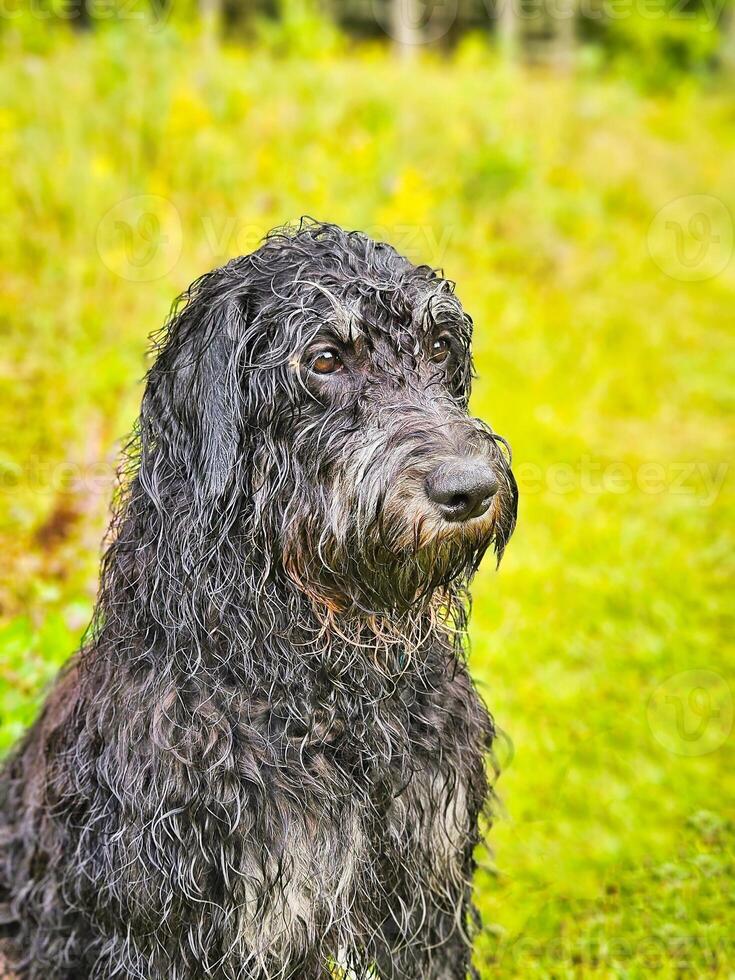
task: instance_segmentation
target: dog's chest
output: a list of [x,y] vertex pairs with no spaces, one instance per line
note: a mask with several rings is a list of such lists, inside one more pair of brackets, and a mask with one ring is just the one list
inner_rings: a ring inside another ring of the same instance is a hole
[[254,822],[263,837],[257,853],[245,853],[247,887],[242,908],[255,910],[243,922],[243,935],[251,945],[274,948],[281,934],[307,949],[311,937],[336,930],[336,939],[344,942],[359,929],[353,911],[394,893],[398,881],[413,881],[419,890],[443,892],[451,882],[462,884],[485,787],[483,757],[490,731],[490,721],[464,671],[378,699],[327,696],[311,699],[317,706],[310,715],[306,696],[299,705],[298,724],[263,703],[261,718],[268,718],[267,729],[249,743],[258,760],[249,759],[245,771],[263,773],[265,786],[249,797]]
[[377,910],[372,914],[380,919],[390,912],[386,896],[397,895],[397,882],[413,882],[412,893],[395,899],[405,907],[433,891],[444,892],[450,882],[462,885],[467,841],[472,839],[473,816],[468,805],[468,788],[460,774],[449,782],[436,766],[415,772],[405,785],[394,780],[395,795],[372,802],[364,792],[344,801],[327,804],[323,798],[306,800],[302,811],[292,813],[286,834],[280,842],[278,865],[266,866],[258,890],[270,880],[276,884],[266,888],[271,901],[260,905],[258,914],[247,930],[250,944],[266,941],[276,949],[281,936],[290,936],[289,941],[307,948],[313,937],[334,932],[336,947],[345,948],[360,932],[361,924],[354,919],[356,908]]

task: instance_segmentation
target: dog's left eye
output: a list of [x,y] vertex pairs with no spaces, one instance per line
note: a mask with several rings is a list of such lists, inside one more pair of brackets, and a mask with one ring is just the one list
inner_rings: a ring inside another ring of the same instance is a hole
[[311,369],[318,374],[330,374],[335,372],[342,367],[342,362],[337,352],[332,349],[324,349],[311,358]]
[[433,340],[431,351],[431,360],[436,363],[441,363],[445,361],[450,351],[450,346],[448,338],[444,337],[440,337]]

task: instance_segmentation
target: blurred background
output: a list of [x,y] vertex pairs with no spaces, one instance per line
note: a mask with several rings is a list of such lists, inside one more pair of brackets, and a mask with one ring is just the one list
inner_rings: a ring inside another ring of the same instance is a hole
[[4,752],[35,715],[41,695],[89,622],[117,455],[138,411],[149,334],[161,324],[175,295],[205,271],[255,247],[268,228],[306,214],[370,232],[417,261],[444,268],[475,321],[478,376],[472,408],[512,442],[521,493],[520,524],[498,574],[488,562],[475,583],[471,668],[503,731],[499,791],[503,806],[477,886],[486,926],[477,955],[482,977],[734,977],[733,916],[735,761],[733,750],[732,451],[735,168],[735,11],[728,0],[204,0],[3,0],[0,16],[1,299],[0,399],[0,747]]

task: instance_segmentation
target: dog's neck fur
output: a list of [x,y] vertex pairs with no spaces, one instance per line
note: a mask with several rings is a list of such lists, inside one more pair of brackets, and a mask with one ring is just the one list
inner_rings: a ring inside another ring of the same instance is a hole
[[[157,471],[144,462],[121,498],[111,532],[114,537],[103,559],[101,588],[88,652],[183,676],[210,677],[214,685],[226,678],[298,687],[306,676],[320,674],[339,686],[346,684],[358,691],[379,682],[390,689],[402,675],[436,669],[437,654],[445,661],[463,655],[468,607],[466,590],[458,583],[437,591],[406,610],[371,611],[352,607],[338,611],[323,603],[289,575],[274,557],[273,541],[259,540],[258,525],[249,521],[247,506],[228,510],[206,509],[179,488],[175,499],[162,500],[149,491]],[[258,656],[265,642],[284,647],[283,658]]]

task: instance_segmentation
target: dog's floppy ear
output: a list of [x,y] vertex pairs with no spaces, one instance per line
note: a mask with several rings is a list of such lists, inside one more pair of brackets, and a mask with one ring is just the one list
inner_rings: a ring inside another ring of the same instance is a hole
[[141,426],[144,455],[155,469],[166,463],[188,484],[201,503],[212,503],[223,495],[234,473],[241,445],[242,423],[239,361],[241,350],[240,345],[247,306],[242,287],[226,270],[217,270],[201,278],[176,303],[159,341],[157,361],[149,373]]

